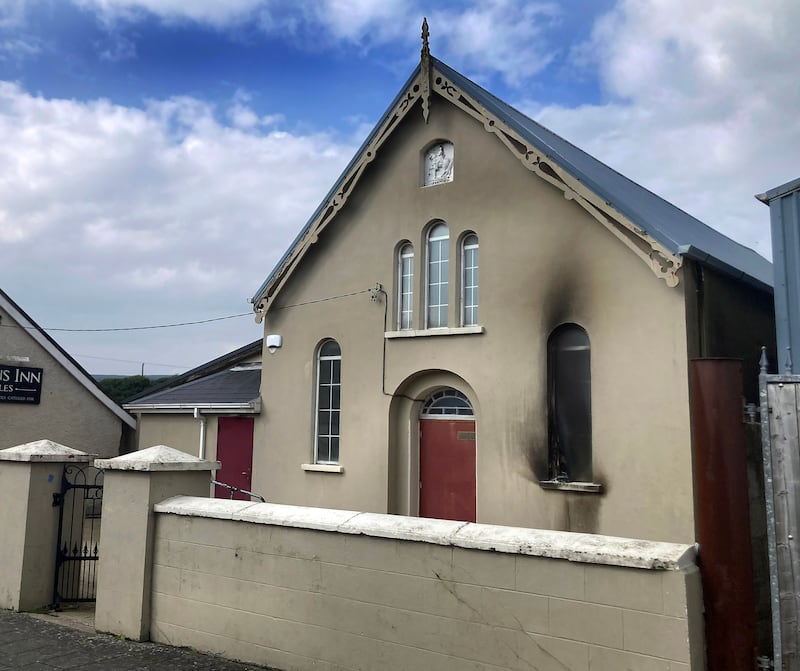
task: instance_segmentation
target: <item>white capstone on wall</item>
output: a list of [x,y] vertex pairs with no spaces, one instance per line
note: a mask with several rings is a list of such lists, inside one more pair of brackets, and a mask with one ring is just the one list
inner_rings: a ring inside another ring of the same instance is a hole
[[82,462],[90,462],[94,456],[46,439],[43,439],[0,450],[0,460],[7,461],[36,462],[63,462],[67,461]]
[[552,531],[392,515],[241,501],[178,496],[155,505],[155,512],[334,532],[339,533],[412,541],[479,550],[565,560],[573,562],[645,569],[680,570],[694,565],[696,560],[696,546],[580,533]]
[[145,471],[216,470],[221,468],[220,462],[213,462],[201,459],[165,445],[157,445],[146,449],[109,459],[95,459],[95,466],[102,469],[112,470]]

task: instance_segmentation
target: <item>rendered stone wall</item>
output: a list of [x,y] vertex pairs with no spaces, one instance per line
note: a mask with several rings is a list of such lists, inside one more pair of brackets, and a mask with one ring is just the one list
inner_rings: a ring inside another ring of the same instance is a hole
[[[3,328],[3,354],[28,357],[30,361],[23,365],[44,369],[40,404],[24,404],[8,403],[0,404],[0,449],[43,439],[48,439],[98,456],[113,456],[130,449],[127,443],[131,429],[116,415],[93,395],[60,363],[55,359],[22,328]],[[11,315],[0,309],[0,322],[10,326],[15,323]]]
[[156,641],[189,646],[283,669],[439,670],[518,669],[596,671],[642,670],[671,671],[704,669],[702,596],[692,547],[606,537],[281,505],[177,497],[156,506],[157,518],[153,568],[151,638]]

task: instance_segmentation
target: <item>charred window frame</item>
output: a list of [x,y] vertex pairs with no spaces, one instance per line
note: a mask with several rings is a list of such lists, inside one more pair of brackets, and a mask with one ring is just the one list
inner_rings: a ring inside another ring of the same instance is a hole
[[547,355],[548,397],[548,428],[550,477],[552,481],[566,482],[592,482],[591,379],[591,348],[587,332],[576,324],[564,324],[555,329],[548,338]]
[[341,351],[338,343],[334,340],[325,340],[318,349],[317,358],[314,456],[314,464],[339,464],[341,399]]

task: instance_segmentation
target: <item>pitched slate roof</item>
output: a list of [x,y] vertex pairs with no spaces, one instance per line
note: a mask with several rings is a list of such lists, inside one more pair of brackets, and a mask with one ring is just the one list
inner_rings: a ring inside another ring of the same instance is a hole
[[136,420],[111,399],[92,376],[15,302],[0,288],[0,306],[20,327],[24,328],[30,337],[36,342],[65,369],[92,395],[127,425],[132,428],[136,428]]
[[772,285],[772,264],[754,251],[730,239],[674,205],[624,176],[494,96],[437,59],[435,66],[458,87],[507,124],[538,149],[676,255],[682,255],[717,266],[735,276],[745,275],[768,287]]
[[[600,197],[675,255],[697,260],[765,290],[773,285],[772,264],[754,251],[730,239],[674,205],[624,176],[501,100],[441,61],[431,57],[431,66],[467,95],[518,134],[540,152]],[[298,236],[253,297],[253,305],[257,308],[266,290],[332,197],[341,187],[345,179],[402,99],[406,90],[421,72],[418,66]]]
[[180,385],[138,397],[135,401],[124,404],[126,408],[133,410],[156,406],[181,406],[185,407],[206,406],[246,405],[251,404],[259,397],[261,374],[260,364],[245,364],[202,377]]
[[179,386],[191,381],[232,367],[236,364],[262,352],[263,339],[259,339],[194,368],[180,375],[168,379],[156,385],[152,386],[125,400],[123,404],[130,404],[146,396],[151,396],[161,391]]

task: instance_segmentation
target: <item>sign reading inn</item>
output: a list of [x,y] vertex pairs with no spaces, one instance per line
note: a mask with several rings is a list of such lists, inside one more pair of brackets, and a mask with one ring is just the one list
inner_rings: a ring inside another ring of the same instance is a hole
[[40,404],[43,372],[42,368],[12,366],[0,365],[0,403],[19,403]]

